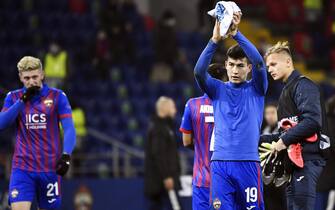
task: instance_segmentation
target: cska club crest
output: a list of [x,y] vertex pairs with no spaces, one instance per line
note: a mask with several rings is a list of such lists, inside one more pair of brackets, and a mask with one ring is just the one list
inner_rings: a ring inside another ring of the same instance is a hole
[[220,209],[221,205],[221,201],[217,198],[216,198],[213,203],[213,206],[215,210],[216,210]]
[[44,102],[45,106],[50,107],[52,106],[53,102],[53,100],[51,99],[45,99]]
[[16,198],[17,197],[19,193],[17,189],[13,189],[11,192],[11,196],[12,198]]

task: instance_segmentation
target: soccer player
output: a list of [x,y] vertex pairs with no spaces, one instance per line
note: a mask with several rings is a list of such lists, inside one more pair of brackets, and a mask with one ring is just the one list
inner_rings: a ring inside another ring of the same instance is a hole
[[[211,99],[205,93],[203,96],[189,99],[185,107],[181,125],[179,130],[182,132],[183,143],[185,147],[190,147],[195,150],[193,172],[193,186],[192,209],[195,210],[208,210],[210,205],[209,203],[210,181],[210,160],[211,156],[210,151],[210,142],[213,130],[214,124],[213,108]],[[224,81],[227,81],[226,71],[223,64],[211,64],[208,70],[209,74],[214,78]]]
[[[206,71],[218,46],[218,42],[224,37],[220,36],[220,26],[218,20],[215,24],[212,37],[208,44],[200,56],[195,67],[195,76],[198,83],[201,88],[212,100],[214,111],[215,127],[214,136],[215,140],[214,147],[214,151],[211,160],[211,209],[231,210],[240,209],[264,209],[262,194],[262,187],[261,172],[258,151],[258,144],[260,136],[260,130],[263,117],[264,99],[268,85],[266,71],[264,61],[254,45],[237,30],[241,15],[240,13],[235,13],[233,17],[232,31],[227,33],[239,44],[233,46],[228,49],[225,64],[229,80],[228,82],[223,82],[212,78]],[[247,82],[247,75],[252,70],[252,79]]]
[[[36,197],[39,209],[52,209],[59,208],[61,203],[60,181],[62,176],[66,173],[69,168],[70,162],[70,156],[75,144],[75,131],[72,119],[72,114],[70,105],[66,96],[61,90],[50,88],[43,82],[44,76],[41,61],[37,58],[29,56],[25,56],[17,64],[20,80],[24,86],[23,88],[7,93],[2,111],[0,114],[0,129],[4,129],[14,123],[16,127],[16,138],[15,149],[12,162],[12,168],[9,187],[9,201],[12,210],[30,210],[32,202]],[[59,122],[62,126],[64,131],[64,135],[63,150],[61,140]]]
[[[322,100],[318,86],[312,81],[299,73],[294,67],[291,52],[287,42],[280,42],[268,49],[265,55],[266,66],[273,79],[281,81],[285,83],[283,90],[279,99],[277,112],[279,120],[288,119],[298,124],[277,138],[273,149],[278,152],[287,148],[292,144],[300,143],[302,147],[302,155],[304,163],[303,168],[294,167],[290,183],[287,187],[287,205],[289,210],[297,210],[299,209],[310,210],[314,209],[316,193],[316,184],[319,177],[325,164],[325,161],[319,148],[321,132],[326,132],[327,123]],[[319,138],[314,142],[308,142],[304,139],[311,136],[317,132]]]

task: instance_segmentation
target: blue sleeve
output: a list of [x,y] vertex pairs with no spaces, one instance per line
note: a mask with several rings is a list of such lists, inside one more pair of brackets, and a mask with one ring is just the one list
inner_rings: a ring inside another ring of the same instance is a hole
[[74,124],[72,117],[72,110],[68,100],[65,94],[66,93],[61,92],[59,96],[58,107],[58,112],[59,118],[61,121],[62,126],[64,131],[64,136],[63,153],[71,154],[74,148],[76,140],[76,136]]
[[301,79],[297,85],[294,97],[294,101],[300,114],[299,119],[299,123],[294,127],[290,129],[281,137],[285,145],[289,146],[288,145],[296,143],[311,136],[316,133],[319,132],[322,126],[322,116],[320,100],[320,92],[318,86],[311,81],[307,79]]
[[64,92],[62,92],[59,94],[58,103],[58,114],[60,119],[67,118],[71,118],[72,116],[72,110],[69,102],[67,97],[66,96]]
[[63,149],[63,153],[70,154],[71,154],[75,146],[76,140],[76,136],[74,124],[72,118],[62,118],[61,121],[62,127],[64,131],[64,140]]
[[4,105],[2,110],[0,114],[0,129],[4,129],[11,125],[16,119],[21,110],[24,108],[24,104],[23,101],[19,100],[13,104],[13,101],[11,97],[11,93],[9,93],[5,99]]
[[191,114],[190,101],[188,101],[185,106],[184,113],[182,119],[181,125],[179,130],[184,133],[189,134],[191,134],[193,130],[192,127],[192,121]]
[[220,82],[209,75],[207,71],[208,67],[217,48],[217,44],[216,44],[210,40],[206,47],[201,54],[198,60],[194,69],[195,78],[200,88],[212,99],[216,97],[218,86]]
[[266,93],[268,86],[267,74],[266,70],[266,66],[262,57],[256,48],[242,33],[238,31],[238,33],[233,37],[238,43],[241,47],[247,56],[249,60],[252,64],[252,83],[257,92],[261,95],[266,95]]

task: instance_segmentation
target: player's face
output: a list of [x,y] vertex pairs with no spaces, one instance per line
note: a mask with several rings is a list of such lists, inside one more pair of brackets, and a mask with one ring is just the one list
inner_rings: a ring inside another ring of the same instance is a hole
[[44,74],[42,70],[36,69],[38,70],[28,71],[24,71],[19,73],[20,80],[26,88],[28,88],[34,86],[42,87],[43,80],[44,78]]
[[267,69],[270,74],[274,80],[281,80],[285,81],[287,79],[288,75],[288,71],[290,62],[291,62],[289,57],[282,53],[275,53],[271,54],[267,57],[266,62]]
[[248,73],[251,71],[252,65],[248,63],[246,58],[240,59],[233,59],[229,57],[225,63],[225,68],[226,66],[229,81],[233,83],[241,83],[245,81],[246,81]]
[[277,121],[277,110],[275,106],[267,106],[265,109],[265,115],[264,113],[265,120],[268,125],[272,126],[276,125]]

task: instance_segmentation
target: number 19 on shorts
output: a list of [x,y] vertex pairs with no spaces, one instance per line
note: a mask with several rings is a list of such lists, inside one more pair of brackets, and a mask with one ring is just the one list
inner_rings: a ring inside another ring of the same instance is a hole
[[246,197],[246,201],[247,203],[252,202],[256,202],[257,200],[257,194],[258,196],[257,188],[255,187],[249,187],[245,189]]

